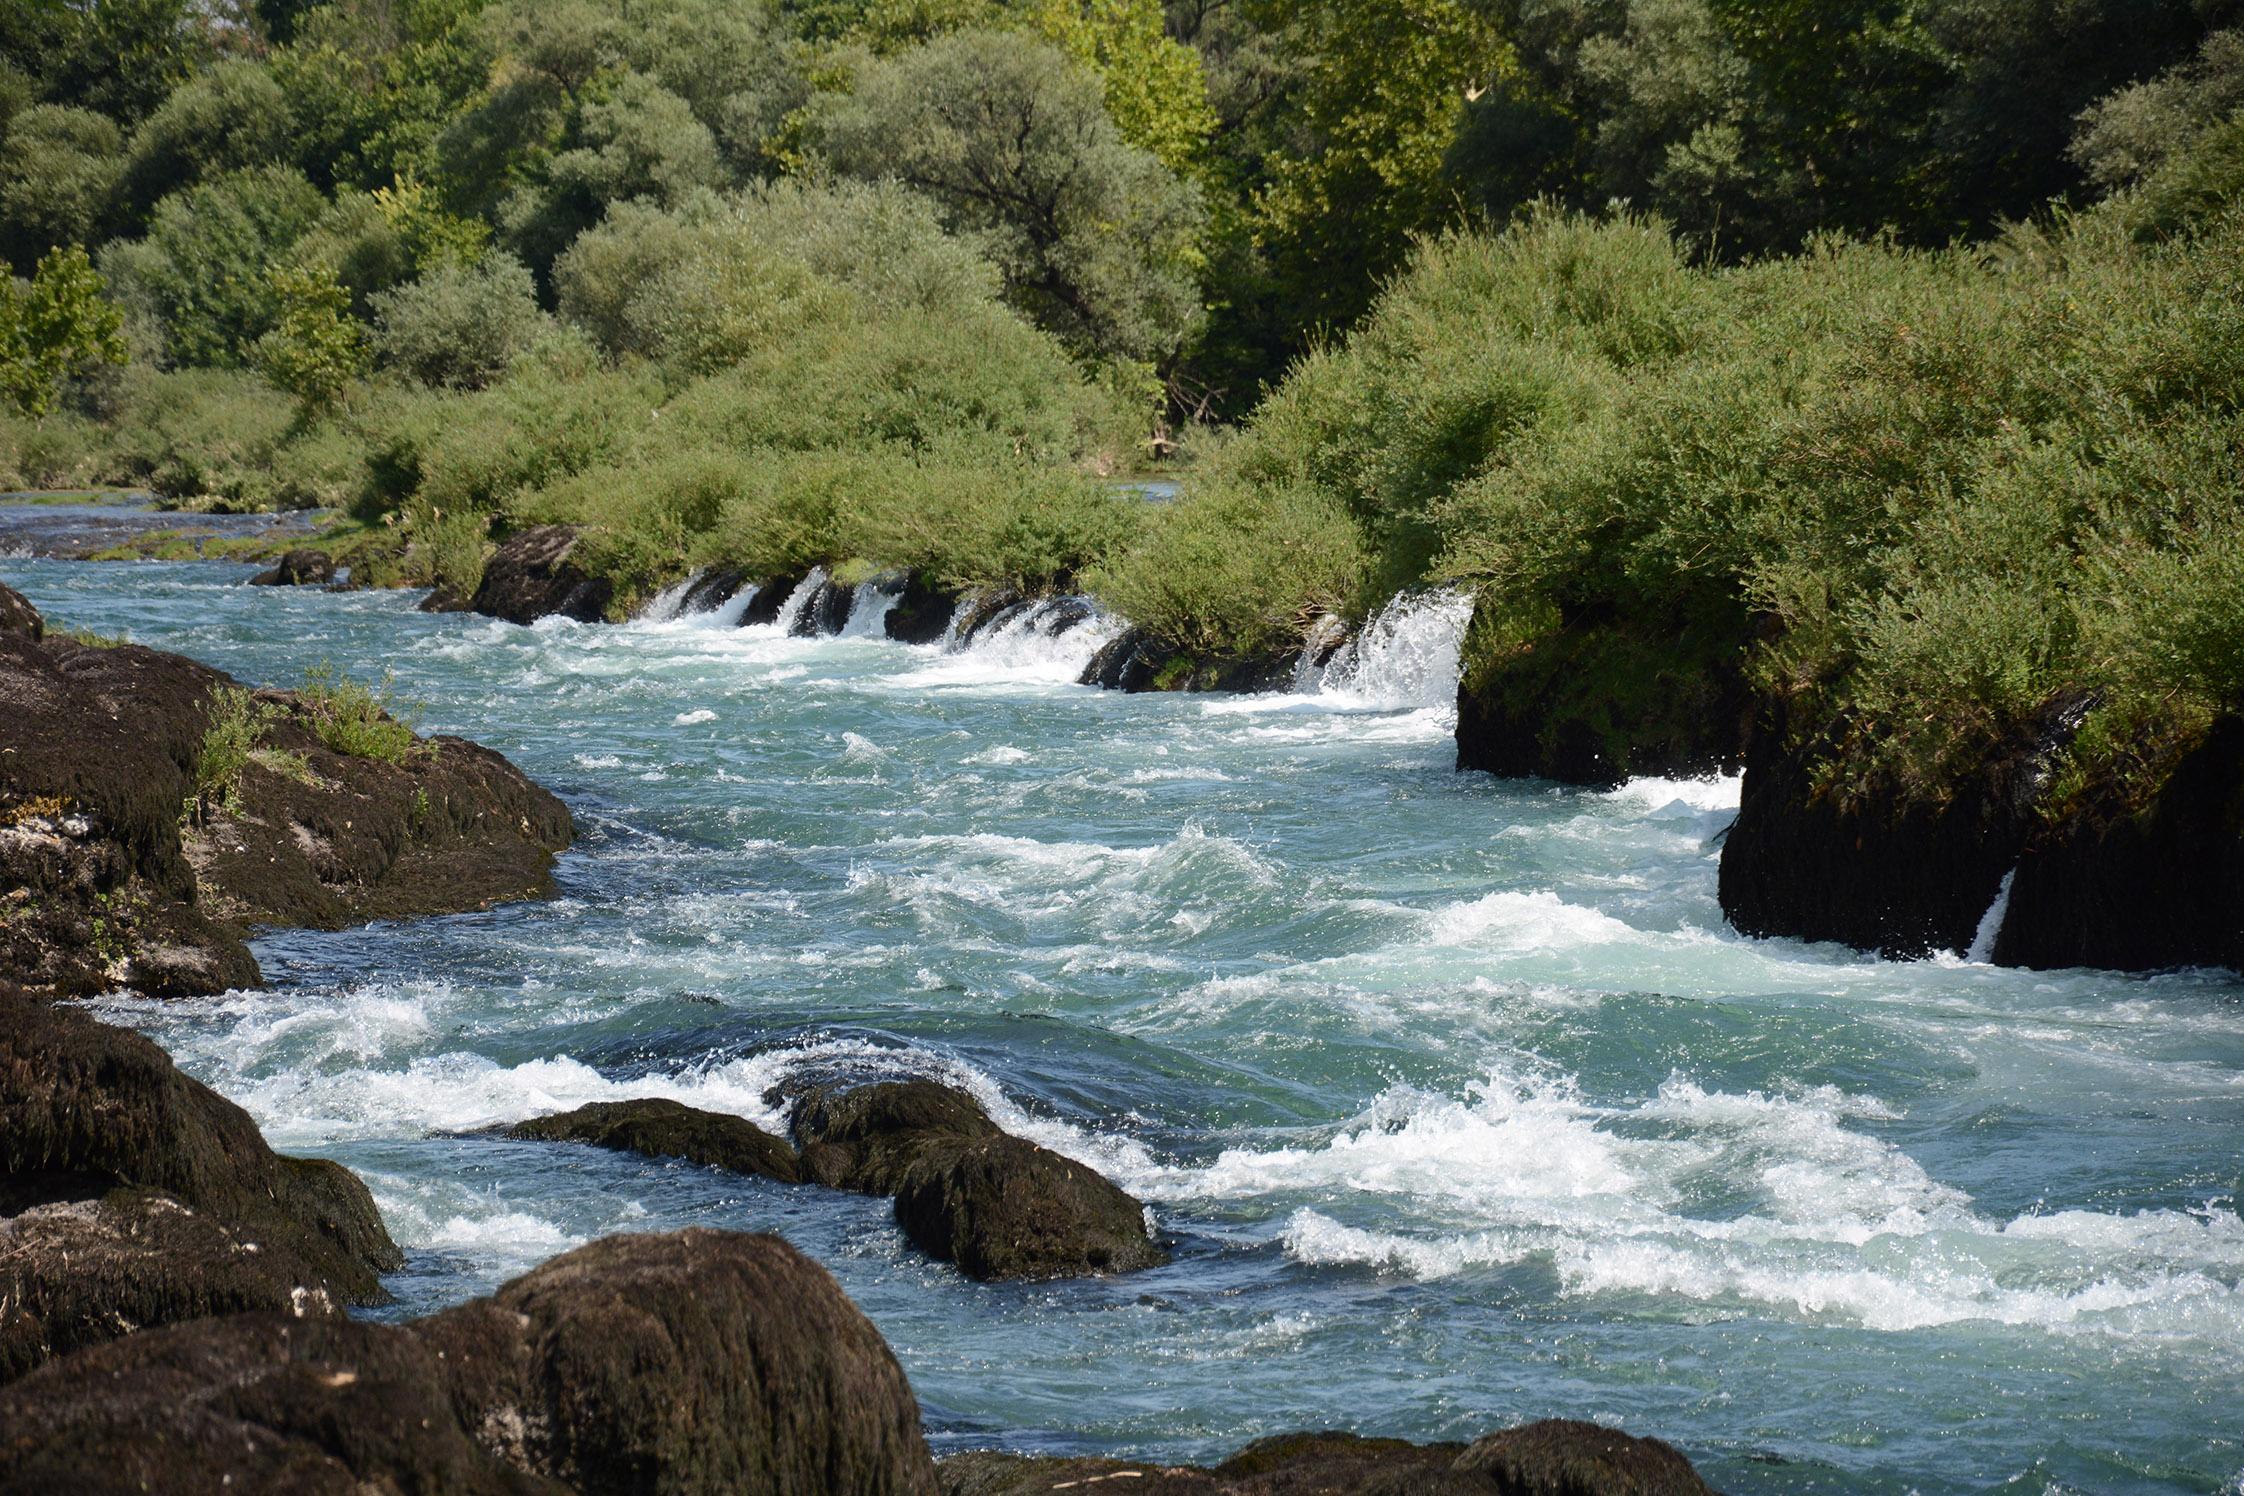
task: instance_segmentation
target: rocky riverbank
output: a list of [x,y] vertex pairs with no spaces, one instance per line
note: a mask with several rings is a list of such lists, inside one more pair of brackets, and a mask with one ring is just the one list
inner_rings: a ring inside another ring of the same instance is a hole
[[32,991],[67,997],[127,988],[161,996],[214,993],[260,981],[246,938],[258,926],[338,927],[367,920],[461,911],[545,892],[553,859],[574,835],[568,809],[495,753],[456,737],[421,737],[383,712],[373,696],[332,680],[306,692],[250,691],[220,672],[173,653],[52,633],[27,600],[0,585],[0,706],[10,725],[0,764],[0,969]]

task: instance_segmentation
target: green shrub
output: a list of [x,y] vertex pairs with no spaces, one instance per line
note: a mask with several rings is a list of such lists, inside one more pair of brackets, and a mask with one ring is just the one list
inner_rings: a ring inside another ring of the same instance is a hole
[[238,686],[221,686],[211,694],[208,720],[195,764],[192,795],[181,817],[201,824],[214,815],[237,810],[241,777],[257,751],[262,737],[281,712],[277,705],[258,701],[249,690]]
[[397,764],[426,749],[410,722],[397,719],[391,678],[386,674],[378,686],[370,687],[338,672],[331,664],[323,664],[307,669],[299,699],[310,726],[322,743],[337,753]]

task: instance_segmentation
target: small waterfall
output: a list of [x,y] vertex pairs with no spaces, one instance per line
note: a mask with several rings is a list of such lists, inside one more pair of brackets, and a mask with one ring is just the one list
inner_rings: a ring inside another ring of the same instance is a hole
[[803,614],[827,583],[827,572],[823,566],[816,566],[792,591],[782,605],[772,625],[782,636],[791,635]]
[[1336,653],[1346,634],[1346,624],[1339,616],[1327,613],[1319,615],[1310,628],[1295,666],[1291,690],[1298,693],[1316,689],[1323,670]]
[[693,615],[697,626],[715,629],[728,629],[737,627],[761,590],[761,584],[747,583],[739,587],[733,595],[715,608],[705,613]]
[[1980,920],[1964,959],[1969,964],[1983,965],[1991,963],[1996,942],[2008,910],[2013,884],[2017,870],[2015,866],[2003,876],[1993,900]]
[[[962,600],[937,648],[949,663],[944,673],[992,681],[1027,679],[1074,683],[1099,649],[1120,632],[1123,623],[1100,611],[1088,598],[1071,596],[1022,601],[990,614],[978,608],[976,599],[970,596]],[[970,634],[965,631],[969,622],[975,623]]]
[[1313,676],[1313,684],[1304,688],[1381,709],[1443,708],[1455,704],[1462,641],[1473,610],[1470,595],[1456,588],[1397,594]]
[[873,581],[858,584],[853,592],[847,619],[841,631],[843,638],[884,638],[886,618],[898,601],[900,592],[887,590]]
[[662,589],[640,611],[637,621],[653,623],[673,622],[680,617],[686,597],[707,573],[704,569]]

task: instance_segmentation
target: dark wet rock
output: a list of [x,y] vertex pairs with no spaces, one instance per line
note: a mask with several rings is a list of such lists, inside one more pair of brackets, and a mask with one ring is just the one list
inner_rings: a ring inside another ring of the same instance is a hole
[[1734,624],[1579,619],[1528,645],[1496,643],[1496,625],[1483,604],[1468,630],[1458,692],[1457,767],[1508,777],[1541,777],[1589,787],[1611,787],[1642,774],[1688,777],[1736,770],[1742,764],[1753,725],[1754,700],[1742,672]]
[[305,702],[285,692],[256,693],[268,721],[231,801],[197,804],[196,770],[217,692],[231,679],[185,657],[128,645],[97,647],[66,639],[0,635],[0,711],[10,723],[0,762],[0,977],[54,995],[85,995],[127,986],[155,995],[204,994],[258,983],[259,974],[244,939],[252,925],[340,926],[355,921],[477,908],[546,890],[552,858],[573,833],[566,808],[496,754],[456,738],[428,739],[395,762],[334,752],[318,737]]
[[670,1235],[610,1237],[568,1253],[500,1289],[493,1297],[415,1323],[407,1333],[440,1355],[452,1380],[456,1417],[508,1463],[583,1491],[920,1493],[934,1489],[915,1398],[886,1343],[823,1269],[776,1237],[691,1229]]
[[847,623],[853,606],[854,589],[825,578],[819,582],[791,623],[790,634],[797,637],[828,636],[840,634]]
[[42,616],[29,600],[12,588],[0,582],[0,636],[11,636],[26,639],[35,643],[44,638],[44,622]]
[[915,1149],[932,1136],[972,1139],[1003,1135],[978,1101],[963,1091],[927,1080],[912,1079],[859,1085],[814,1088],[798,1099],[790,1123],[796,1145],[804,1150],[806,1169],[813,1162],[809,1150],[820,1149],[818,1182],[874,1194],[893,1194],[900,1187]]
[[655,1157],[677,1158],[692,1163],[796,1184],[802,1176],[795,1149],[742,1117],[691,1108],[673,1100],[652,1098],[589,1104],[569,1112],[533,1119],[508,1128],[506,1135],[517,1140],[578,1142]]
[[740,626],[764,626],[776,623],[788,600],[807,579],[808,573],[791,573],[768,581],[760,586],[742,614]]
[[145,1037],[12,991],[0,993],[0,1260],[0,1377],[14,1375],[55,1353],[142,1326],[255,1306],[324,1312],[340,1302],[372,1302],[382,1297],[378,1274],[403,1264],[363,1183],[336,1163],[276,1155],[245,1111],[184,1074]]
[[1572,1420],[1545,1420],[1482,1437],[1452,1467],[1457,1473],[1484,1477],[1493,1490],[1515,1496],[1712,1496],[1710,1489],[1680,1452],[1659,1439],[1635,1437],[1594,1424]]
[[970,643],[979,636],[1003,625],[1033,605],[1033,601],[1010,589],[985,589],[972,594],[963,600],[957,611],[956,639],[962,644]]
[[1469,1447],[1453,1443],[1422,1445],[1334,1432],[1289,1434],[1259,1440],[1213,1468],[1124,1460],[973,1453],[953,1456],[938,1463],[943,1496],[1033,1496],[1092,1487],[1129,1491],[1134,1496],[1483,1496],[1712,1496],[1685,1458],[1664,1443],[1585,1423],[1551,1420],[1493,1433]]
[[1822,739],[1797,740],[1776,711],[1755,732],[1741,789],[1740,811],[1723,843],[1718,894],[1725,914],[1743,933],[1836,941],[1902,958],[1968,949],[2005,876],[2017,862],[2041,818],[2040,803],[2056,760],[2085,714],[2085,700],[2059,701],[1988,748],[1971,772],[1936,790],[1823,772],[1832,747]]
[[936,1489],[911,1390],[885,1343],[823,1270],[777,1238],[691,1229],[677,1234],[613,1237],[560,1257],[482,1300],[400,1327],[251,1313],[145,1332],[59,1360],[0,1390],[0,1492],[455,1493],[817,1493],[845,1491],[921,1496]]
[[959,606],[958,593],[934,583],[919,573],[912,573],[903,578],[900,590],[884,621],[884,631],[889,639],[909,644],[930,644],[944,637]]
[[544,617],[558,615],[584,622],[602,621],[614,594],[609,579],[588,573],[573,557],[579,534],[571,525],[546,525],[526,530],[507,539],[491,556],[473,598],[473,611],[525,625]]
[[1286,689],[1292,682],[1296,662],[1290,657],[1236,660],[1198,657],[1177,649],[1134,625],[1100,648],[1079,678],[1079,683],[1132,693],[1155,691],[1250,693]]
[[1763,735],[1749,758],[1742,784],[1739,813],[1723,843],[1719,881],[1720,902],[1727,919],[1744,933],[1833,941],[1905,958],[1966,949],[2024,842],[2025,820],[2012,807],[2001,766],[1993,766],[1939,803],[1871,787],[1852,791],[1819,783],[1814,757],[1783,745],[1774,731]]
[[914,1245],[980,1279],[1038,1279],[1132,1271],[1164,1262],[1167,1254],[1148,1235],[1143,1205],[1088,1167],[999,1129],[976,1100],[955,1088],[918,1079],[810,1089],[798,1099],[792,1123],[805,1177],[828,1186],[894,1196],[896,1219]]
[[679,611],[681,616],[712,612],[730,602],[749,581],[745,573],[737,568],[712,568],[695,578],[680,598]]
[[1166,1262],[1166,1253],[1149,1238],[1142,1204],[1091,1169],[1022,1138],[1003,1134],[977,1138],[942,1136],[918,1146],[896,1190],[895,1216],[911,1241],[930,1256],[955,1263],[970,1276],[982,1280],[1043,1279],[1136,1271]]
[[455,614],[475,611],[473,596],[463,593],[452,583],[444,582],[437,585],[416,605],[417,611],[435,614]]
[[186,1496],[295,1496],[362,1496],[371,1492],[459,1493],[470,1496],[563,1496],[569,1487],[515,1468],[483,1447],[457,1419],[445,1366],[432,1351],[403,1331],[349,1320],[253,1313],[145,1331],[51,1363],[0,1391],[0,1494],[68,1492],[90,1496],[161,1491]]
[[2155,793],[2141,803],[2112,784],[2101,785],[2061,817],[2035,821],[2018,861],[2007,910],[1991,954],[1998,963],[2039,968],[2082,966],[2135,970],[2204,965],[2244,969],[2244,718],[2232,716],[2218,720],[2202,740],[2182,754]]
[[284,552],[274,566],[250,579],[250,585],[271,586],[324,585],[336,580],[336,563],[327,552],[313,548],[295,548]]
[[0,1354],[0,1384],[50,1359],[146,1327],[257,1309],[307,1316],[340,1313],[339,1300],[317,1271],[283,1243],[188,1206],[176,1196],[155,1190],[111,1189],[83,1177],[38,1192],[58,1195],[15,1209],[0,1207]]

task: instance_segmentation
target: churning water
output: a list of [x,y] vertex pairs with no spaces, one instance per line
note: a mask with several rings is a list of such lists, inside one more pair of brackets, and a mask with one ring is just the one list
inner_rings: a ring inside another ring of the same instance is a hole
[[[571,800],[583,832],[552,902],[340,934],[279,934],[259,944],[273,990],[190,1004],[108,1004],[253,1113],[277,1146],[335,1155],[366,1175],[412,1263],[391,1281],[403,1315],[466,1298],[574,1243],[608,1232],[702,1224],[778,1230],[831,1267],[897,1348],[941,1449],[993,1445],[1202,1457],[1296,1426],[1450,1438],[1538,1415],[1589,1416],[1674,1440],[1728,1491],[2236,1490],[2244,1462],[2244,988],[2232,976],[2014,972],[1952,959],[1907,964],[1728,933],[1714,903],[1715,860],[1736,784],[1642,781],[1603,795],[1452,773],[1449,704],[1463,604],[1437,595],[1408,603],[1282,697],[1123,697],[1070,684],[1111,623],[1049,632],[1022,616],[960,648],[785,635],[705,615],[610,628],[419,616],[406,596],[244,589],[235,566],[21,563],[6,570],[53,618],[192,653],[255,681],[289,684],[320,659],[393,672],[429,726],[491,742]],[[1177,1260],[1132,1278],[1030,1286],[973,1284],[904,1250],[883,1202],[604,1153],[457,1135],[591,1099],[663,1094],[777,1124],[763,1093],[794,1067],[837,1064],[938,1075],[976,1090],[1006,1126],[1094,1164],[1151,1203]]]

